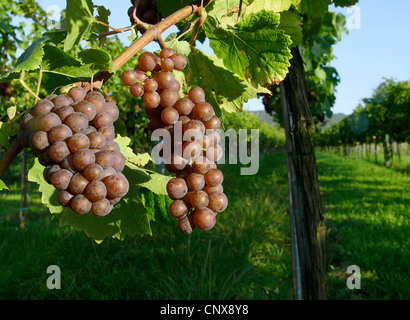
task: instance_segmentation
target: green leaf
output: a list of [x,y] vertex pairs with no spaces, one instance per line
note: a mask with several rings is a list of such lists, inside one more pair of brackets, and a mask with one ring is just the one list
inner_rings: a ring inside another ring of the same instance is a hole
[[0,179],[0,191],[5,189],[9,191],[10,191],[10,190],[4,182]]
[[279,13],[280,12],[286,11],[293,5],[299,5],[299,4],[301,0],[249,0],[249,2],[244,16],[246,17],[252,13],[257,13],[260,11],[264,10],[271,11]]
[[17,61],[13,69],[5,75],[1,77],[1,82],[6,81],[18,78],[21,71],[29,71],[38,69],[39,65],[41,64],[44,52],[43,48],[47,40],[51,40],[49,36],[44,36],[36,41],[27,48],[21,55]]
[[[211,103],[216,111],[220,108],[230,112],[235,112],[242,111],[244,103],[251,99],[256,97],[257,93],[256,89],[250,86],[248,82],[242,79],[224,66],[222,60],[214,56],[205,53],[197,49],[193,49],[189,57],[190,67],[187,74],[187,81],[193,86],[199,86],[204,89],[208,102]],[[208,99],[213,96],[215,99]]]
[[308,15],[308,16],[313,18],[316,17],[322,17],[327,13],[329,5],[330,5],[332,0],[301,0],[300,7],[300,11],[304,14]]
[[150,155],[147,153],[140,154],[136,155],[129,146],[131,139],[128,137],[123,137],[117,134],[117,136],[114,141],[117,142],[121,149],[121,150],[127,161],[132,163],[138,166],[143,167],[150,161],[152,160]]
[[66,12],[67,28],[67,37],[65,41],[64,50],[67,51],[80,44],[83,39],[85,35],[90,29],[93,22],[93,5],[91,0],[67,0]]
[[[103,22],[108,25],[109,23],[108,19],[111,14],[111,11],[107,9],[103,6],[96,6],[98,15],[97,14],[96,20]],[[108,26],[107,26],[100,24],[95,24],[94,27],[97,31],[98,33],[102,33],[110,31],[109,30]]]
[[280,28],[288,35],[289,35],[292,41],[292,47],[294,47],[302,45],[303,40],[303,36],[301,24],[301,18],[298,12],[294,10],[288,10],[290,11],[285,11],[280,13]]
[[289,36],[279,29],[279,15],[272,12],[263,11],[257,14],[252,14],[245,19],[235,28],[228,27],[224,28],[218,28],[214,19],[208,18],[203,27],[210,40],[210,46],[218,57],[223,60],[224,65],[230,70],[238,75],[243,79],[249,81],[255,87],[276,83],[283,81],[288,71],[290,65],[289,61],[292,57],[289,47],[292,43]]
[[9,107],[7,110],[7,114],[10,120],[13,120],[14,116],[15,118],[17,108],[15,107],[17,106],[12,106],[14,107]]
[[360,0],[333,0],[335,6],[344,7],[349,7],[354,5]]
[[102,49],[87,49],[79,52],[78,54],[78,58],[83,64],[88,65],[86,64],[94,65],[95,70],[103,71],[108,71],[114,73],[116,72],[111,55],[106,51]]
[[0,122],[0,146],[4,147],[8,147],[9,145],[9,141],[10,137],[12,137],[20,133],[20,128],[19,124],[14,121],[12,122],[8,122],[6,123]]
[[[213,1],[206,9],[207,15],[208,13],[208,18],[211,17],[216,20],[219,24],[230,25],[234,26],[237,22],[237,18],[239,10],[239,0],[221,0],[219,1]],[[246,8],[246,1],[244,1],[242,5],[242,12],[245,12]]]

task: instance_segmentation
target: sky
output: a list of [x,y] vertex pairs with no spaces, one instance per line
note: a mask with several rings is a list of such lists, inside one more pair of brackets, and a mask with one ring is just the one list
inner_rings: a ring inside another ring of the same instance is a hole
[[[341,12],[346,16],[350,29],[348,34],[344,34],[341,41],[333,47],[335,59],[331,64],[337,69],[341,79],[337,89],[336,102],[333,108],[334,113],[351,114],[363,98],[370,97],[374,89],[382,82],[384,77],[399,80],[410,80],[410,0],[359,0],[357,6],[350,11],[346,8],[329,8],[333,11]],[[130,25],[127,13],[130,4],[130,0],[94,0],[94,5],[102,5],[111,10],[110,25],[119,28]],[[57,10],[65,8],[66,0],[38,0],[39,4],[48,11]],[[252,99],[243,108],[252,111],[265,110],[260,99]],[[212,50],[206,42],[204,45],[198,45],[199,49],[212,54]],[[147,50],[156,50],[160,47],[156,44],[151,44],[146,47]],[[127,33],[119,37],[125,44],[129,43]],[[164,38],[171,32],[175,32],[176,28],[172,28],[164,34]]]

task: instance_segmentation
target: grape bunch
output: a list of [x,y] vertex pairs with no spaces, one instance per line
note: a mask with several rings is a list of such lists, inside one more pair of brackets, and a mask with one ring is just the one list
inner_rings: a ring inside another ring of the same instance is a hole
[[[156,0],[139,0],[138,5],[136,11],[136,17],[141,21],[150,24],[154,24],[158,23],[161,19],[161,15],[158,11],[156,3]],[[131,2],[132,6],[128,9],[128,13],[130,20],[131,24],[135,23],[133,15],[135,5],[138,0],[131,0]]]
[[[176,53],[172,48],[163,48],[158,56],[150,52],[143,52],[138,59],[138,65],[133,69],[125,70],[122,74],[122,82],[129,87],[131,95],[142,98],[146,106],[145,111],[150,120],[149,127],[151,131],[162,128],[169,131],[172,139],[168,154],[163,149],[160,155],[166,164],[165,168],[176,176],[167,183],[167,191],[169,196],[173,201],[169,207],[169,214],[178,220],[178,227],[181,232],[189,234],[197,227],[202,230],[209,230],[213,228],[216,222],[216,215],[227,208],[228,200],[224,192],[222,184],[224,178],[223,174],[217,167],[216,163],[223,155],[223,150],[219,144],[221,137],[217,131],[220,127],[220,120],[215,114],[213,107],[205,101],[205,91],[199,87],[194,87],[186,92],[182,91],[179,81],[175,79],[172,70],[181,71],[187,66],[186,56]],[[177,130],[182,130],[181,134],[177,135]]]
[[122,173],[126,160],[120,149],[119,145],[114,141],[115,135],[114,122],[119,118],[119,110],[116,104],[106,100],[101,93],[94,91],[86,92],[84,88],[77,86],[70,89],[68,93],[57,95],[53,94],[38,102],[34,106],[29,112],[25,114],[21,123],[20,144],[25,147],[30,147],[33,153],[45,168],[43,172],[44,179],[58,190],[58,201],[63,205],[82,215],[90,211],[96,216],[102,217],[110,213],[114,205],[120,201],[122,197],[126,195],[129,189],[129,182]]

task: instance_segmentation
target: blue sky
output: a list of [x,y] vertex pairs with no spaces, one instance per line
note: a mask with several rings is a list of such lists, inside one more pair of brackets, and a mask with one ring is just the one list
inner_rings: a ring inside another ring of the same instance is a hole
[[[337,99],[333,109],[334,113],[342,113],[349,114],[353,111],[363,98],[369,97],[384,77],[399,80],[408,80],[410,76],[410,0],[359,0],[358,7],[360,11],[360,29],[350,29],[348,34],[342,35],[342,41],[335,46],[334,50],[335,60],[331,63],[338,71],[342,81],[337,88]],[[94,0],[94,5],[102,5],[111,10],[110,24],[117,28],[129,25],[127,10],[130,5],[130,0]],[[66,0],[38,0],[39,4],[45,9],[55,6],[61,8],[65,7]],[[250,110],[264,110],[263,106],[259,99],[253,99],[246,104],[245,109]],[[358,20],[353,20],[352,13],[348,13],[347,8],[340,8],[336,9],[357,25]],[[145,48],[154,51],[159,48],[156,44],[151,44]],[[207,52],[213,52],[206,43],[201,49]],[[121,40],[125,43],[129,43],[127,34],[121,36]],[[170,32],[176,30],[171,28]]]

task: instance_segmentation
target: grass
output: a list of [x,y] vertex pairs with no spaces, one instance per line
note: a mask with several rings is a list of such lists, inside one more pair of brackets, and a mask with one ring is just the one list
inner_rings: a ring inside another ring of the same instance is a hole
[[[259,173],[255,176],[239,176],[240,165],[226,165],[222,167],[225,177],[224,187],[230,200],[229,209],[218,216],[217,226],[210,232],[195,231],[191,236],[180,234],[175,227],[153,224],[153,237],[128,238],[122,242],[111,238],[98,245],[81,233],[66,227],[59,227],[58,222],[48,216],[46,208],[39,204],[39,194],[31,189],[29,219],[24,230],[19,232],[17,222],[8,215],[19,212],[19,167],[13,167],[11,178],[14,193],[0,192],[0,299],[292,299],[292,284],[287,187],[286,158],[284,153],[261,155]],[[404,174],[365,161],[355,160],[317,152],[321,189],[328,221],[330,294],[330,299],[406,299],[410,298],[408,273],[409,257],[408,228],[410,178]],[[62,290],[48,290],[46,286],[47,277],[46,270],[49,265],[58,265],[61,269]],[[346,269],[350,264],[361,267],[361,290],[349,290],[346,286]]]
[[[292,297],[290,245],[287,211],[286,163],[282,155],[271,155],[263,159],[261,170],[257,176],[239,176],[239,166],[231,166],[223,168],[225,175],[224,189],[231,200],[228,210],[218,216],[218,223],[211,233],[197,230],[190,236],[183,235],[174,227],[154,224],[153,237],[127,239],[122,242],[110,239],[98,245],[83,234],[65,227],[61,229],[52,218],[30,219],[24,231],[19,232],[15,220],[0,219],[0,251],[0,298],[19,299],[288,299]],[[48,290],[46,286],[47,277],[46,270],[49,265],[57,265],[61,268],[62,280],[62,290]],[[1,193],[1,202],[8,201],[8,195]]]

